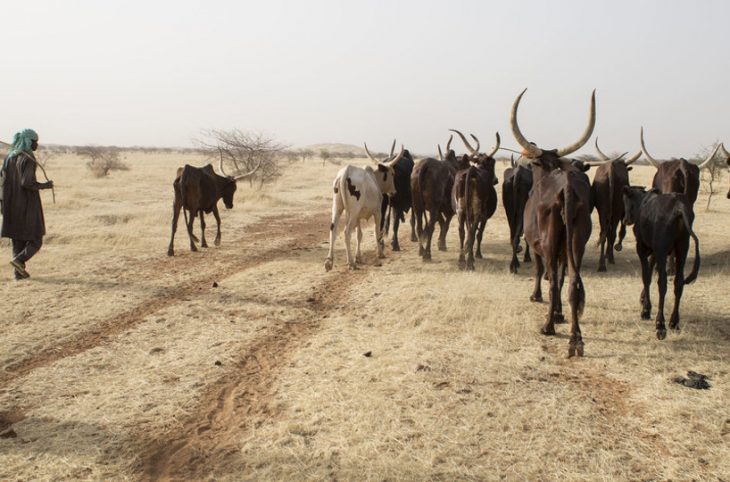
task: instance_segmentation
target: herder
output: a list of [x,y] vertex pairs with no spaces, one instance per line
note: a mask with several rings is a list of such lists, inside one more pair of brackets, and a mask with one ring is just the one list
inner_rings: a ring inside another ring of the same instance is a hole
[[27,261],[41,249],[42,239],[46,232],[43,212],[39,190],[53,188],[53,182],[38,183],[36,177],[37,162],[34,153],[38,147],[38,134],[31,129],[26,129],[15,134],[10,150],[2,165],[2,211],[3,217],[0,235],[12,239],[12,259],[10,263],[14,269],[15,280],[25,279],[30,277],[25,268]]

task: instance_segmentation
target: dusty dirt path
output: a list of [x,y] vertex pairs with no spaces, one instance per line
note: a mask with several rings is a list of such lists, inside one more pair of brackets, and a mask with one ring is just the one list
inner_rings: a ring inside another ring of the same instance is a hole
[[[310,246],[320,238],[328,225],[328,215],[292,215],[283,217],[268,217],[246,227],[244,237],[230,242],[229,246],[241,246],[242,256],[231,256],[231,251],[217,250],[208,250],[201,255],[172,258],[165,257],[155,262],[135,265],[130,268],[138,276],[154,276],[161,271],[168,271],[198,274],[173,286],[162,289],[151,298],[138,305],[95,324],[86,331],[14,363],[0,374],[0,388],[40,367],[44,367],[64,358],[76,355],[103,344],[143,322],[148,316],[202,291],[211,289],[213,282],[288,254],[291,250]],[[270,249],[256,251],[247,247],[263,240],[285,238],[285,242]],[[221,267],[213,262],[223,256],[228,256],[232,260]]]
[[281,323],[272,327],[270,331],[250,345],[241,350],[236,356],[237,361],[219,378],[207,387],[197,407],[178,430],[156,438],[148,439],[144,444],[144,454],[139,469],[140,476],[152,480],[199,480],[212,475],[212,470],[225,474],[230,464],[239,452],[238,444],[242,437],[255,426],[257,420],[276,416],[276,408],[272,407],[270,402],[278,372],[286,366],[292,352],[308,339],[316,334],[322,320],[328,313],[338,309],[350,290],[362,279],[367,268],[355,272],[339,273],[326,279],[315,288],[314,293],[307,301],[310,307],[309,313],[297,323]]

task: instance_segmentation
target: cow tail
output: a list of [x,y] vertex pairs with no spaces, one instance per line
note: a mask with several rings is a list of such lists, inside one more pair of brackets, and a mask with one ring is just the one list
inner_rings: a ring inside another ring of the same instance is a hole
[[512,240],[513,251],[516,251],[518,244],[519,244],[524,222],[523,218],[524,214],[524,209],[519,209],[518,204],[520,193],[518,190],[519,185],[517,177],[517,173],[516,172],[512,179],[513,189],[512,188],[513,202],[513,214],[512,224],[515,228],[514,233],[514,237]]
[[[186,180],[187,176],[186,175],[187,169],[183,168],[182,172],[180,176],[180,182],[178,187],[179,189],[179,194],[183,212],[185,223],[186,233],[187,231],[187,227],[189,224],[188,216],[188,212],[183,201],[183,187],[187,184]],[[197,236],[192,235],[193,241],[198,242]]]
[[417,180],[418,184],[419,200],[421,208],[419,218],[423,217],[424,224],[427,225],[428,223],[428,218],[426,213],[426,209],[423,194],[423,182],[427,166],[424,165],[422,169],[419,170],[418,176]]
[[696,280],[700,266],[700,260],[699,241],[691,226],[689,210],[685,204],[680,207],[680,213],[686,230],[687,230],[694,241],[695,247],[695,257],[692,270],[688,277],[685,278],[684,283],[689,284]]
[[[573,233],[573,228],[572,224],[576,206],[575,205],[573,190],[569,182],[563,190],[564,196],[564,214],[563,219],[565,223],[566,231],[566,257],[569,264],[571,274],[577,272],[577,264],[575,259]],[[585,293],[582,282],[578,276],[578,283],[575,294],[577,303],[577,312],[579,316],[582,314],[585,302]]]
[[470,232],[472,228],[472,223],[470,215],[470,202],[469,191],[470,181],[472,173],[472,169],[470,166],[467,170],[465,177],[464,196],[464,213],[467,229]]

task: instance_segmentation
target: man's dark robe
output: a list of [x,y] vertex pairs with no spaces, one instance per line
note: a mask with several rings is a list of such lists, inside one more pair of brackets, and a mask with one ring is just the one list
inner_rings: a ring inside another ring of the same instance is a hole
[[8,159],[6,169],[3,173],[5,177],[3,185],[3,215],[1,236],[17,240],[37,240],[42,239],[46,232],[43,211],[39,191],[47,187],[47,183],[38,183],[36,177],[37,162],[28,155],[21,153]]

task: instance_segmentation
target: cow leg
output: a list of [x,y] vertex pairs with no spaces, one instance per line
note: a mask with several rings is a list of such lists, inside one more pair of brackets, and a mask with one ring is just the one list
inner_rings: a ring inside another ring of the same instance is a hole
[[609,264],[615,264],[614,253],[614,247],[616,240],[616,232],[617,226],[611,225],[609,228],[608,236],[607,249],[607,260]]
[[664,308],[667,285],[667,260],[666,256],[658,256],[656,260],[657,264],[658,276],[659,300],[658,305],[658,310],[656,318],[656,332],[658,340],[663,340],[666,336],[666,332],[664,312]]
[[201,247],[206,248],[208,247],[205,237],[205,226],[206,226],[204,218],[204,213],[201,209],[199,212],[200,217],[201,235]]
[[523,262],[527,263],[531,262],[530,251],[530,249],[529,244],[525,243],[526,244],[524,257],[523,258]]
[[353,270],[357,269],[356,261],[352,253],[351,244],[351,239],[352,231],[357,227],[358,221],[354,219],[348,219],[344,231],[344,236],[347,259],[349,269]]
[[198,252],[197,248],[195,244],[195,238],[193,234],[193,225],[195,218],[196,214],[194,211],[190,211],[190,216],[188,220],[187,226],[187,230],[189,235],[190,241],[190,247],[192,252]]
[[440,233],[438,243],[438,251],[447,251],[446,241],[446,237],[450,226],[451,217],[443,217],[439,216],[438,220],[440,228]]
[[475,271],[474,260],[474,248],[475,240],[477,229],[476,223],[473,222],[468,228],[467,232],[466,249],[467,253],[466,268],[469,271]]
[[483,220],[479,225],[477,233],[476,244],[476,250],[475,257],[479,259],[483,258],[481,250],[481,245],[483,237],[484,229],[485,231],[487,221]]
[[554,326],[555,320],[556,305],[559,300],[560,296],[558,272],[557,268],[558,261],[555,256],[553,259],[548,259],[547,267],[548,269],[550,281],[549,308],[545,323],[541,329],[541,334],[550,336],[555,335],[555,330]]
[[391,247],[393,251],[400,251],[400,248],[398,240],[398,232],[401,219],[400,218],[401,214],[399,210],[396,210],[395,215],[393,219],[393,232],[392,236]]
[[640,301],[642,305],[641,315],[641,319],[648,320],[651,316],[650,287],[653,270],[653,263],[649,263],[648,254],[642,252],[637,249],[639,255],[641,266],[643,287],[640,298]]
[[377,211],[375,214],[375,233],[377,248],[377,254],[379,259],[385,258],[384,251],[384,235],[382,231],[379,227],[380,225],[380,221]]
[[553,317],[554,323],[565,323],[565,319],[563,313],[562,306],[562,302],[560,294],[563,288],[567,270],[567,264],[564,260],[561,264],[561,269],[559,279],[559,284],[558,291],[559,295],[556,300],[554,307]]
[[514,244],[512,244],[512,248],[513,254],[512,259],[510,263],[510,273],[517,273],[518,269],[520,265],[517,255],[517,250]]
[[356,225],[356,243],[355,262],[358,264],[362,264],[361,245],[363,234],[360,221],[358,221]]
[[536,270],[535,285],[533,293],[530,297],[530,301],[535,302],[541,302],[543,301],[541,289],[541,283],[544,272],[543,260],[541,256],[535,253],[535,259],[536,261],[535,266]]
[[689,243],[689,239],[687,238],[686,243],[682,241],[675,243],[675,268],[674,291],[674,305],[669,325],[670,329],[676,330],[680,330],[680,325],[679,308],[684,286],[684,271]]
[[221,240],[221,230],[220,228],[221,224],[220,217],[218,209],[216,204],[213,209],[213,214],[215,218],[217,225],[217,229],[216,236],[214,241],[214,245],[216,246],[220,246]]
[[619,231],[618,240],[614,248],[616,252],[620,252],[622,249],[622,243],[625,237],[626,233],[626,226],[622,220],[620,223]]
[[571,309],[571,337],[569,343],[569,348],[568,357],[576,356],[582,357],[584,353],[584,345],[579,324],[579,317],[582,313],[585,301],[585,292],[580,274],[576,271],[571,270],[570,274],[569,301]]
[[597,271],[600,272],[607,272],[606,261],[606,236],[602,233],[601,233],[599,242],[600,250],[599,265]]
[[174,239],[178,223],[181,206],[182,205],[176,202],[173,202],[173,207],[172,230],[170,243],[168,249],[168,256],[174,256]]
[[668,276],[672,276],[676,275],[675,268],[676,261],[675,260],[675,253],[672,251],[669,255],[667,264],[666,262],[667,268],[667,272]]
[[417,242],[418,240],[415,227],[416,223],[415,209],[411,209],[411,218],[410,222],[411,230],[411,242]]
[[425,230],[426,242],[424,249],[423,257],[423,261],[429,261],[432,259],[431,252],[431,247],[433,234],[435,230],[435,225],[439,215],[437,211],[436,212],[432,211],[430,214]]
[[333,197],[332,210],[332,215],[330,229],[330,241],[328,254],[325,263],[325,267],[326,271],[330,271],[333,266],[333,260],[334,248],[339,220],[344,208],[342,201],[339,195],[336,192]]
[[457,216],[460,247],[458,262],[459,269],[463,270],[466,268],[465,245],[466,230],[465,227],[466,223],[466,219],[463,211],[460,211]]

